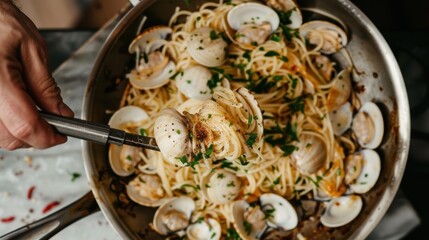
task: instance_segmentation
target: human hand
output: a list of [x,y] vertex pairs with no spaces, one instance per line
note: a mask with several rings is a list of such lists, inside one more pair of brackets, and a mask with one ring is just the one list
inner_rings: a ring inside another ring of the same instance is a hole
[[72,110],[64,104],[60,94],[60,90],[48,69],[47,54],[47,46],[34,24],[9,0],[0,0],[0,7],[0,148],[11,150],[28,147],[33,147],[42,149],[66,142],[67,138],[57,133],[53,127],[40,117],[36,106],[45,111],[64,116],[74,116]]

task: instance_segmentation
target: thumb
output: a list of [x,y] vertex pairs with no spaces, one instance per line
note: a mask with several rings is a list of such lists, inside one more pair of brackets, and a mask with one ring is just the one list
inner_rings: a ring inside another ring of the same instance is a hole
[[50,73],[48,69],[46,43],[38,41],[30,41],[22,44],[23,51],[21,51],[22,63],[24,70],[24,77],[30,94],[37,105],[43,110],[60,115],[70,117],[74,115],[73,111],[63,102],[60,89]]

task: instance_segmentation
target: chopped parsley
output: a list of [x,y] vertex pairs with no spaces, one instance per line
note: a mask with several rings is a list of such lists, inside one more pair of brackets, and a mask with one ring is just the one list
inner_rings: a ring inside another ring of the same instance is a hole
[[245,54],[244,52],[242,56],[244,57],[242,58],[246,58],[249,62],[251,60],[251,56],[249,51],[245,51]]
[[238,167],[234,166],[233,167],[233,163],[226,160],[222,160],[222,163],[220,167],[224,169],[226,168],[230,169],[234,171],[237,171],[238,169]]
[[127,155],[126,160],[131,161],[133,161],[132,157],[129,155]]
[[274,185],[278,185],[280,182],[280,180],[281,176],[280,176],[274,180],[273,183]]
[[269,52],[265,53],[264,57],[265,55],[265,57],[280,56],[280,54],[278,52],[274,51],[267,51]]
[[148,133],[146,129],[142,128],[140,128],[139,131],[141,136],[148,136]]
[[238,159],[239,159],[241,165],[244,166],[248,165],[249,163],[247,160],[245,155],[241,155]]
[[212,41],[218,39],[220,37],[213,29],[210,33],[210,38]]
[[184,190],[188,187],[191,188],[196,192],[197,192],[201,189],[200,188],[199,186],[195,186],[190,184],[184,184],[182,185],[181,185],[180,189]]
[[279,124],[277,123],[276,122],[276,126],[272,127],[269,129],[265,129],[265,141],[271,145],[272,146],[279,146],[280,148],[283,152],[283,156],[288,156],[294,151],[298,148],[292,144],[292,142],[297,141],[299,141],[296,130],[297,126],[296,124],[293,124],[289,121],[284,128],[281,128]]
[[249,114],[248,119],[248,125],[247,123],[248,127],[249,129],[251,125],[253,120],[253,115]]
[[217,176],[218,179],[223,179],[225,177],[223,173],[219,173]]
[[179,71],[175,73],[175,74],[170,77],[170,80],[175,80],[175,79],[180,73],[183,77],[183,71]]
[[238,234],[235,229],[231,227],[232,228],[228,228],[226,232],[226,240],[241,240],[240,236]]
[[252,228],[252,224],[247,221],[245,221],[243,222],[245,230],[245,231],[247,235],[250,235]]
[[299,112],[305,113],[304,112],[305,104],[304,100],[305,96],[299,96],[299,97],[292,99],[285,98],[288,103],[288,105],[292,112],[292,114]]
[[280,61],[287,62],[290,60],[285,56],[282,56],[280,59],[282,60]]
[[250,133],[248,134],[249,136],[247,140],[246,139],[246,144],[251,147],[256,142],[257,134],[255,133]]
[[316,180],[315,180],[308,176],[307,179],[310,180],[318,189],[320,181],[324,179],[320,176],[316,176]]
[[76,172],[72,172],[74,173],[71,173],[71,181],[74,182],[75,180],[81,176],[81,174]]
[[211,154],[212,156],[213,150],[213,144],[211,144],[206,151],[205,156],[205,158],[210,158]]
[[178,128],[176,131],[177,134],[181,134],[181,132]]
[[235,183],[236,182],[232,181],[228,183],[227,186],[228,187],[235,187]]

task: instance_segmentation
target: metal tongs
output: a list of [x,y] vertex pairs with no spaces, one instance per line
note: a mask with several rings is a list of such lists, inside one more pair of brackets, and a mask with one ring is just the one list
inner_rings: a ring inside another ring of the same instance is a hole
[[122,144],[148,149],[160,151],[154,138],[135,134],[131,134],[121,130],[112,128],[108,125],[100,124],[87,121],[81,119],[64,117],[44,112],[39,112],[40,114],[47,122],[55,127],[59,133],[72,137],[85,140],[102,144],[106,144],[109,143],[117,145],[124,145]]

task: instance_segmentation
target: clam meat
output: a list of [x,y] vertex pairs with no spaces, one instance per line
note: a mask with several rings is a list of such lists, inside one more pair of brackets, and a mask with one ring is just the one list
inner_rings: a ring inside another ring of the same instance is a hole
[[265,220],[266,216],[259,205],[252,206],[244,200],[239,200],[241,201],[237,201],[233,204],[232,211],[235,229],[242,239],[247,240],[253,240],[260,239],[263,234],[267,228],[267,224]]
[[166,235],[171,233],[175,233],[186,229],[189,225],[192,213],[195,209],[195,202],[191,198],[187,197],[176,197],[170,199],[162,204],[157,210],[153,219],[153,229],[162,235]]
[[[110,165],[113,171],[119,176],[128,176],[132,174],[135,165],[141,160],[140,157],[141,148],[133,147],[125,145],[121,146],[110,144],[109,149],[108,156]],[[127,130],[127,125],[137,125],[137,123],[142,121],[148,118],[147,114],[144,110],[139,107],[133,106],[127,106],[122,108],[121,108],[113,114],[109,120],[108,125],[113,128],[124,130]]]
[[290,23],[286,25],[288,28],[295,29],[299,28],[302,24],[303,20],[302,14],[299,8],[294,0],[266,0],[267,5],[268,5],[277,10],[280,11],[290,14],[289,19]]
[[155,207],[159,206],[164,203],[167,199],[166,197],[166,193],[162,185],[161,179],[158,175],[140,174],[128,183],[126,188],[127,194],[131,200],[141,205],[151,207]]
[[278,29],[280,22],[279,16],[277,14],[273,9],[260,3],[249,2],[247,3],[240,4],[231,9],[223,23],[224,27],[229,38],[235,43],[241,47],[247,49],[251,49],[258,45],[263,44],[274,31]]
[[342,48],[346,46],[348,42],[348,38],[346,32],[335,24],[325,21],[321,21],[317,20],[304,23],[299,29],[302,37],[308,40],[309,43],[318,47],[322,53],[328,54],[332,54],[338,52]]
[[378,147],[381,143],[383,138],[384,130],[384,126],[383,117],[380,109],[375,103],[371,102],[366,102],[361,108],[355,116],[352,123],[352,129],[360,145],[364,148],[370,149],[374,149]]
[[260,196],[260,203],[264,212],[265,213],[268,225],[273,228],[280,228],[283,230],[289,230],[293,229],[297,226],[298,222],[298,216],[296,211],[294,207],[284,198],[276,194],[272,193],[265,193]]

